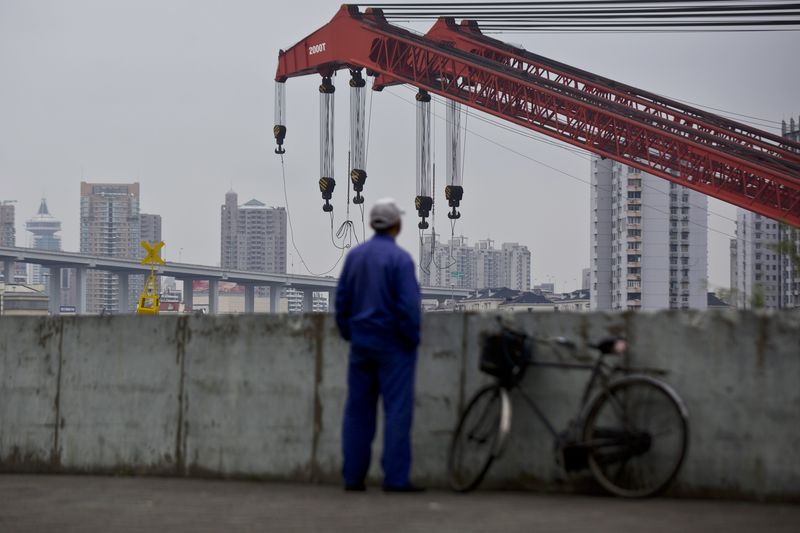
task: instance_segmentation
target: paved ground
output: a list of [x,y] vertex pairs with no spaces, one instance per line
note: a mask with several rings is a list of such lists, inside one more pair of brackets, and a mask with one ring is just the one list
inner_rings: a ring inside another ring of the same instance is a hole
[[388,495],[373,487],[364,494],[343,493],[338,487],[292,484],[181,479],[18,475],[0,475],[0,533],[48,532],[111,533],[133,531],[189,533],[271,531],[434,532],[640,532],[800,532],[800,506],[693,500],[667,500],[628,501],[601,497],[557,496],[526,493],[480,491],[466,496],[437,490],[418,495]]

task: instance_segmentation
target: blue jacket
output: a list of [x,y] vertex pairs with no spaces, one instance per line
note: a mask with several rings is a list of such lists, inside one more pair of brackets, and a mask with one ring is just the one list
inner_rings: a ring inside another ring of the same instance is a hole
[[338,283],[335,301],[337,326],[343,338],[351,342],[353,347],[382,351],[414,351],[420,342],[420,291],[415,275],[415,265],[410,255],[399,247],[391,236],[376,234],[373,238],[354,248],[348,254]]

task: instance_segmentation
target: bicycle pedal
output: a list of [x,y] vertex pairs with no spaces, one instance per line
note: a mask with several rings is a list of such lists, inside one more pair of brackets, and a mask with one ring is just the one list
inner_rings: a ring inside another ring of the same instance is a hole
[[570,443],[566,443],[559,447],[557,451],[556,458],[557,463],[566,471],[573,471],[588,468],[588,449],[584,444]]

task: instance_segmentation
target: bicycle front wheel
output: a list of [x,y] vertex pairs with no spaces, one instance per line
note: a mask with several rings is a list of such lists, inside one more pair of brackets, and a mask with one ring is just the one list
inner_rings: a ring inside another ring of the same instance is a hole
[[450,445],[448,457],[448,468],[449,484],[453,490],[461,492],[471,491],[481,483],[493,461],[501,452],[510,428],[511,416],[511,406],[507,391],[501,386],[496,384],[484,387],[476,393],[461,416]]
[[652,496],[664,490],[676,476],[684,460],[688,444],[688,417],[686,409],[679,397],[668,385],[647,376],[629,376],[613,382],[594,400],[585,419],[583,435],[589,466],[595,478],[607,491],[622,497],[639,498]]

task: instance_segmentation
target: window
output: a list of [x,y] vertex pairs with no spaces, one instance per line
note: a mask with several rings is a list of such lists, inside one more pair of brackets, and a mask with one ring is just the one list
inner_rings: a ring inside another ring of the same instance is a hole
[[628,229],[627,232],[628,236],[641,236],[642,232],[640,229]]
[[628,199],[636,199],[641,198],[641,191],[628,191],[627,196]]

